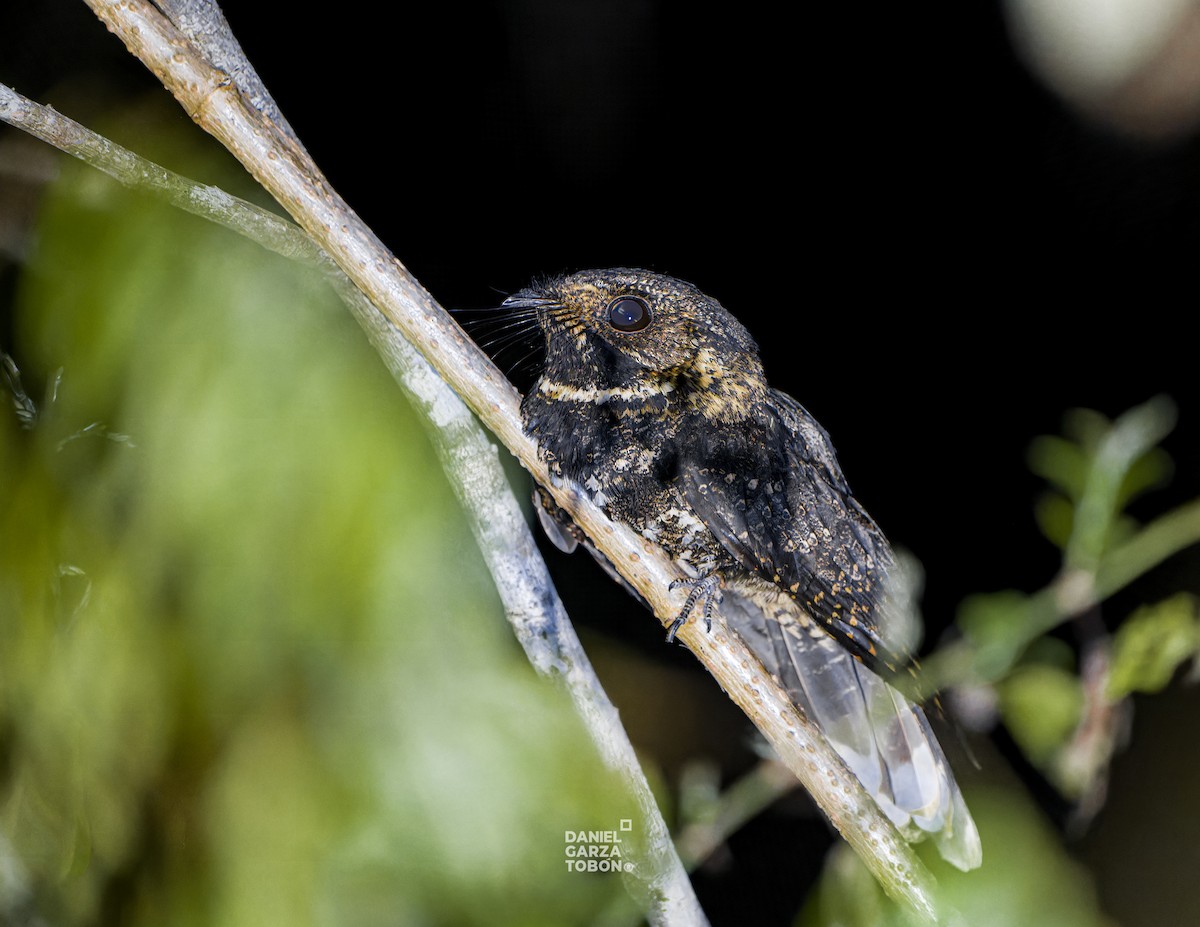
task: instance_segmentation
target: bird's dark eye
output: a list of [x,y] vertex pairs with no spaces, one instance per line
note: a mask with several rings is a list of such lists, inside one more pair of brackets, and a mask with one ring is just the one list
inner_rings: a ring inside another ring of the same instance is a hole
[[645,301],[638,297],[627,296],[614,299],[609,305],[607,311],[609,323],[617,330],[623,332],[637,332],[647,327],[652,320],[650,309]]

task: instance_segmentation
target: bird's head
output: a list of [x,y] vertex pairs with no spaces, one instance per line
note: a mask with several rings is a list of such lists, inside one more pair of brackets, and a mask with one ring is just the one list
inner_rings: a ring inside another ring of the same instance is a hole
[[717,301],[685,281],[644,270],[617,268],[583,271],[542,281],[517,293],[505,301],[507,308],[533,310],[547,343],[543,381],[604,389],[658,389],[710,405],[766,388],[756,344],[743,326]]

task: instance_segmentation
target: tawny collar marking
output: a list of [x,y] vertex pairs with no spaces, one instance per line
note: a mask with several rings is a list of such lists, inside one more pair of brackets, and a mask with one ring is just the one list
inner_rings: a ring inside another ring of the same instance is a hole
[[631,401],[665,395],[675,391],[675,385],[668,381],[657,383],[641,383],[634,387],[575,387],[542,378],[538,387],[540,393],[553,400],[560,401],[570,401],[600,405],[613,401]]

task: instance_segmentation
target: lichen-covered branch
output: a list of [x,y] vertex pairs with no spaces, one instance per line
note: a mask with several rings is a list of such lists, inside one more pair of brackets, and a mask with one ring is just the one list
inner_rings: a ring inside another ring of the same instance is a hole
[[[184,35],[144,0],[84,0],[147,66],[199,124],[225,145],[328,254],[466,402],[485,425],[551,493],[667,625],[682,605],[683,593],[669,589],[678,572],[655,546],[610,520],[572,485],[551,485],[534,445],[522,429],[516,390],[341,199],[302,149],[244,99],[233,80],[213,67]],[[718,622],[708,634],[700,623],[686,624],[678,636],[707,667],[733,700],[742,708],[844,836],[852,844],[890,894],[931,920],[935,914],[930,878],[913,853],[813,725],[799,715],[786,696],[739,639]]]

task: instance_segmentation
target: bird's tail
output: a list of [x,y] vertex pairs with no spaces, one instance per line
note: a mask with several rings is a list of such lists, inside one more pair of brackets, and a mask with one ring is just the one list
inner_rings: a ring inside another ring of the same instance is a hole
[[782,598],[763,606],[731,590],[723,597],[722,614],[769,671],[776,676],[805,716],[821,728],[829,742],[898,829],[910,842],[931,836],[944,859],[966,871],[980,865],[982,853],[979,834],[950,768],[923,711],[859,661],[790,601]]

